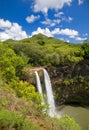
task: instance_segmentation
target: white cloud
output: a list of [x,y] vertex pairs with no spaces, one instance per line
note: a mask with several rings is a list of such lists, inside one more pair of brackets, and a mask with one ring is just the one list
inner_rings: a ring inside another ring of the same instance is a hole
[[47,14],[48,10],[51,9],[57,10],[62,8],[66,5],[70,6],[70,5],[72,1],[73,0],[35,0],[34,5],[33,9],[34,7],[34,11],[39,12],[40,11]]
[[41,22],[42,24],[50,26],[55,26],[55,25],[60,23],[62,21],[59,19],[53,19],[53,20],[46,18],[46,20]]
[[53,37],[52,33],[51,32],[48,28],[43,29],[40,27],[38,27],[38,29],[36,31],[32,32],[32,36],[40,33],[49,37]]
[[3,41],[11,38],[8,34],[4,32],[0,32],[0,41]]
[[86,37],[84,38],[78,37],[74,38],[78,41],[83,41],[87,39]]
[[48,36],[61,35],[69,36],[71,38],[76,38],[74,37],[78,36],[78,31],[66,28],[66,29],[55,28],[55,29],[51,31],[47,28],[43,29],[41,27],[37,27],[39,28],[31,34],[33,35],[36,34],[41,33]]
[[68,43],[71,41],[67,40],[65,41]]
[[11,22],[7,20],[5,21],[4,19],[0,19],[0,24],[1,22],[0,27],[0,31],[1,29],[0,36],[0,40],[3,41],[9,39],[20,40],[28,37],[25,31],[23,31],[21,26],[17,23],[11,23]]
[[33,35],[36,34],[41,33],[48,36],[52,36],[53,37],[55,35],[62,35],[69,36],[71,38],[76,38],[74,37],[78,36],[78,31],[66,28],[66,29],[55,28],[55,29],[51,31],[47,28],[43,29],[41,27],[37,27],[39,28],[31,34]]
[[0,29],[10,28],[11,26],[11,22],[7,20],[5,22],[4,19],[0,19]]
[[64,13],[62,12],[58,12],[53,16],[58,17],[60,18],[63,14],[64,16]]
[[69,17],[64,16],[64,13],[63,12],[59,12],[55,14],[54,13],[55,19],[49,19],[46,15],[46,17],[45,21],[41,21],[42,24],[46,25],[51,26],[51,27],[56,25],[62,22],[63,21],[70,22],[74,19],[73,18],[69,16]]
[[70,37],[73,37],[78,36],[78,31],[71,29],[65,28],[67,29],[62,29],[61,32],[62,35],[66,35]]
[[84,3],[84,0],[78,0],[78,4],[80,5]]
[[73,18],[69,16],[70,17],[62,16],[61,19],[61,21],[70,22],[74,19]]
[[74,19],[73,18],[69,16],[68,19],[69,23],[70,22]]
[[35,21],[40,18],[39,14],[38,16],[30,15],[32,16],[27,16],[26,19],[27,22],[30,23],[34,22]]
[[[55,28],[55,29],[51,31],[47,28],[43,29],[40,27],[38,27],[36,31],[32,32],[32,36],[36,34],[42,33],[43,34],[49,37],[54,37],[56,35],[69,36],[67,37],[72,38],[76,40],[77,41],[83,41],[87,39],[86,37],[84,38],[79,37],[79,35],[78,31],[71,29],[66,28],[66,29]],[[69,40],[66,41],[69,42]]]
[[54,15],[54,16],[61,19],[59,20],[62,21],[70,22],[74,19],[73,18],[69,16],[70,17],[66,17],[64,13],[63,12],[59,12]]
[[56,35],[55,34],[65,35],[70,37],[73,38],[77,36],[78,36],[78,31],[71,29],[66,28],[66,29],[55,28],[52,32],[52,34]]
[[88,33],[84,33],[86,34],[83,34],[83,36],[88,36]]
[[[9,39],[19,40],[29,37],[25,31],[23,31],[22,26],[21,26],[17,23],[12,23],[8,20],[0,19],[0,31],[1,29],[0,34],[0,40],[3,41]],[[80,37],[78,31],[72,29],[66,28],[65,29],[55,28],[55,29],[51,31],[51,30],[47,28],[43,29],[40,27],[38,27],[36,31],[33,31],[31,35],[32,35],[32,36],[36,34],[41,33],[49,37],[54,37],[56,35],[65,36],[69,36],[67,37],[72,38],[78,41],[83,41],[87,39],[86,36],[84,39],[84,37],[82,38]],[[49,23],[53,22],[50,20],[49,20],[48,19]],[[56,23],[54,20],[54,24]]]

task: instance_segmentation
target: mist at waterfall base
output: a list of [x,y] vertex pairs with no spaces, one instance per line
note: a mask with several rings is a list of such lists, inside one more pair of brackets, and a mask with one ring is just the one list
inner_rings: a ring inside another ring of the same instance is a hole
[[[54,98],[53,94],[52,87],[51,83],[50,78],[47,71],[44,69],[43,68],[44,78],[44,82],[46,91],[47,101],[47,102],[49,106],[49,113],[48,111],[49,116],[54,117],[54,116],[58,116],[58,114],[56,110]],[[36,82],[38,91],[41,95],[43,95],[41,83],[40,78],[37,71],[35,71],[36,78]],[[42,103],[46,103],[45,102],[42,97]]]

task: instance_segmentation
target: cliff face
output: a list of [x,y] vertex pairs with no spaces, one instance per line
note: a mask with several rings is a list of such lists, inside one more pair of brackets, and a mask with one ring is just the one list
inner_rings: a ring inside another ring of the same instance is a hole
[[[47,67],[46,68],[50,76],[52,84],[54,94],[56,103],[57,105],[66,103],[71,104],[71,103],[74,104],[85,105],[89,105],[89,59],[85,59],[77,64],[71,63],[60,64],[59,66],[53,67],[55,66]],[[42,86],[45,92],[44,84],[44,80],[42,67],[34,67],[33,69],[29,69],[28,67],[27,71],[29,74],[28,82],[31,83],[36,86],[36,82],[34,73],[36,70],[39,74],[41,80]]]
[[89,59],[86,59],[82,61],[77,64],[70,63],[62,64],[58,65],[60,66],[52,67],[48,67],[47,69],[49,74],[51,78],[53,88],[56,102],[57,104],[68,103],[84,105],[89,105]]

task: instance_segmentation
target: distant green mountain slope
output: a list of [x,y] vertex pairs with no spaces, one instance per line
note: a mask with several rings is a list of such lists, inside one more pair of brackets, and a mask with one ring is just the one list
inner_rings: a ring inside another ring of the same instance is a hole
[[5,45],[11,48],[15,51],[15,53],[21,56],[26,56],[28,59],[28,63],[34,66],[36,66],[51,65],[55,66],[61,63],[68,62],[74,62],[76,63],[82,60],[83,58],[83,53],[84,53],[82,48],[81,47],[82,45],[81,44],[77,44],[77,45],[72,43],[68,43],[61,40],[50,37],[44,36],[46,35],[39,34],[37,35],[32,36],[34,37],[29,38],[19,41],[8,40],[4,42],[4,46]]

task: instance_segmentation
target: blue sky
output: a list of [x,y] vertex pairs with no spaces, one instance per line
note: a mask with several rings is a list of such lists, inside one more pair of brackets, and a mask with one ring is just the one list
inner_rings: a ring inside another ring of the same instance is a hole
[[33,36],[35,34],[41,33],[46,35],[49,36],[61,39],[65,41],[70,42],[78,43],[82,42],[87,39],[89,39],[89,0],[0,0],[0,40],[3,41],[9,39],[19,40],[22,39]]

